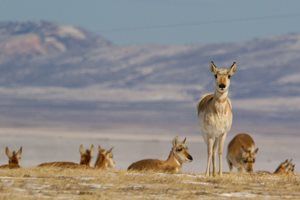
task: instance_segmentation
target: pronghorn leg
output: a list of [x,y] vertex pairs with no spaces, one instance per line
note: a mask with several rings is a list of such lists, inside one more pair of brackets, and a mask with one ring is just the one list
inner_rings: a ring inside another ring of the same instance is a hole
[[231,173],[233,169],[233,165],[229,160],[227,157],[227,162],[229,167],[230,173]]
[[218,148],[219,147],[218,151],[219,157],[219,175],[222,176],[222,160],[223,148],[225,140],[227,134],[225,133],[217,140],[219,140],[219,144]]
[[213,169],[213,176],[217,175],[216,174],[216,155],[217,149],[218,141],[217,138],[214,142],[213,147],[212,159]]
[[208,138],[207,143],[207,152],[208,154],[207,161],[206,176],[209,176],[210,174],[210,167],[212,159],[212,153],[214,140],[212,138]]

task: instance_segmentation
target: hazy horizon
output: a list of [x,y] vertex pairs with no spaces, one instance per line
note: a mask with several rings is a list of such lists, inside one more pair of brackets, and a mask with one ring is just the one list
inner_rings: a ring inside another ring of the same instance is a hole
[[230,0],[226,1],[208,0],[188,0],[184,1],[178,0],[149,1],[145,0],[126,0],[122,1],[114,0],[107,1],[103,0],[98,1],[94,0],[87,2],[76,0],[71,2],[54,0],[50,1],[29,0],[25,1],[10,0],[1,2],[0,11],[0,21],[34,21],[43,20],[55,22],[61,24],[69,24],[82,27],[102,35],[118,45],[139,44],[199,44],[220,43],[244,41],[256,38],[266,37],[272,35],[279,35],[289,33],[296,33],[300,31],[300,27],[296,25],[300,18],[300,14],[298,10],[300,2],[295,0],[291,0],[283,6],[281,0],[251,1],[246,1]]

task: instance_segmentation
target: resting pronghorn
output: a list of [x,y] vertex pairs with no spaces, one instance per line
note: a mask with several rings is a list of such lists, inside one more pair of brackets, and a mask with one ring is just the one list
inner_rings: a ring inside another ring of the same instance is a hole
[[268,174],[272,175],[270,174],[277,175],[294,175],[295,173],[295,164],[292,163],[292,159],[288,160],[287,158],[284,162],[281,162],[274,172],[264,171],[257,171],[258,174]]
[[253,172],[253,166],[255,162],[256,155],[258,151],[258,148],[255,148],[255,144],[254,141],[251,136],[245,133],[240,133],[235,136],[231,141],[228,146],[227,155],[227,161],[229,166],[230,172],[232,171],[233,167],[237,168],[239,172],[243,172],[245,170],[248,172]]
[[90,163],[92,159],[93,150],[94,148],[93,143],[90,147],[90,149],[84,149],[83,145],[81,143],[79,150],[81,156],[80,163],[68,162],[63,161],[55,162],[51,162],[43,163],[37,166],[40,167],[70,167],[68,168],[77,167],[90,167]]
[[215,79],[215,90],[214,94],[207,94],[202,97],[197,107],[201,130],[203,135],[204,140],[207,145],[207,152],[208,156],[207,159],[206,176],[210,176],[210,167],[213,162],[213,175],[217,174],[216,173],[216,159],[215,159],[217,147],[218,147],[219,161],[219,175],[222,175],[222,161],[223,147],[226,136],[228,132],[231,128],[232,122],[232,109],[231,102],[228,96],[228,91],[230,84],[230,79],[232,75],[236,72],[237,66],[235,61],[229,69],[225,68],[217,68],[212,61],[210,67]]
[[149,159],[141,160],[136,162],[132,164],[128,167],[128,170],[146,171],[167,172],[172,173],[176,173],[180,171],[183,163],[186,162],[191,162],[193,159],[191,155],[189,154],[187,145],[186,144],[186,138],[181,142],[178,141],[178,137],[175,137],[172,142],[173,147],[172,148],[170,152],[169,156],[167,160]]
[[5,152],[9,160],[8,164],[2,165],[1,164],[0,168],[11,168],[9,169],[16,168],[20,168],[19,162],[21,158],[22,152],[22,147],[20,147],[20,148],[16,153],[15,151],[11,152],[7,146],[5,149]]
[[101,169],[105,170],[107,169],[111,169],[115,167],[115,161],[113,159],[113,155],[112,151],[113,147],[111,148],[107,151],[99,146],[98,147],[98,154],[94,167],[97,169]]
[[274,172],[273,174],[278,174],[276,175],[285,174],[294,174],[295,166],[296,165],[292,163],[292,159],[288,160],[288,159],[283,162],[281,163],[280,164]]

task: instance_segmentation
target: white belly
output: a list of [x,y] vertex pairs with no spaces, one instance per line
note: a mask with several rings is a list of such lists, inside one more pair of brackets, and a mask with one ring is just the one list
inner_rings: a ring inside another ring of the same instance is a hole
[[201,127],[201,131],[205,140],[207,140],[207,138],[215,138],[227,133],[231,129],[232,121],[232,115],[218,115],[211,113],[200,113],[199,117],[200,127]]

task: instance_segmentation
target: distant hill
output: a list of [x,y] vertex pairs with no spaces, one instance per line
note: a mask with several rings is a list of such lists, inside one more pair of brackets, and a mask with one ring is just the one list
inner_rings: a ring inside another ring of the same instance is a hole
[[218,66],[230,66],[234,60],[238,62],[238,72],[232,79],[231,95],[238,122],[247,124],[251,121],[255,124],[277,124],[281,122],[297,129],[297,125],[300,114],[300,34],[289,34],[260,39],[256,39],[241,43],[179,45],[165,45],[119,46],[97,34],[88,31],[82,28],[43,21],[39,22],[0,22],[0,125],[18,126],[42,124],[76,124],[81,123],[89,127],[103,127],[109,124],[144,125],[166,127],[172,122],[183,127],[189,127],[193,124],[192,132],[196,132],[197,122],[194,109],[198,98],[203,94],[213,90],[213,78],[209,71],[208,62],[213,59]]

